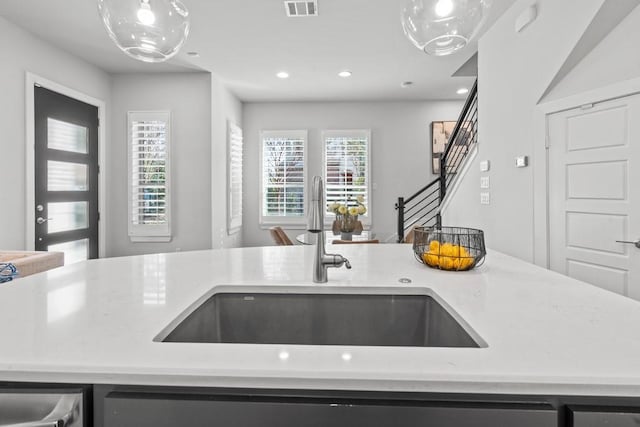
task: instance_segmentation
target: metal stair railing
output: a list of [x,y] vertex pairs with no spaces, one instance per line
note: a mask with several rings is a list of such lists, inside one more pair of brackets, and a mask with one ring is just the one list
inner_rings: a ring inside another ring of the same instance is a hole
[[476,81],[469,95],[443,152],[440,157],[440,175],[409,197],[399,197],[395,207],[398,212],[397,225],[397,241],[400,243],[404,241],[406,233],[415,225],[440,227],[442,224],[440,208],[447,194],[447,189],[453,185],[468,155],[477,142],[478,118],[478,93]]

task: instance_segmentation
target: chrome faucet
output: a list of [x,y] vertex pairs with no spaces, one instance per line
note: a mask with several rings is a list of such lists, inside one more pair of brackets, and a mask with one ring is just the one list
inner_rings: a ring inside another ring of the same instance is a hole
[[347,269],[351,269],[351,265],[349,261],[341,255],[337,254],[326,254],[325,249],[324,214],[323,197],[323,179],[319,176],[314,176],[312,184],[310,207],[307,231],[317,235],[316,250],[316,254],[314,262],[313,281],[316,283],[326,283],[328,280],[327,268],[332,267],[340,267],[344,264]]

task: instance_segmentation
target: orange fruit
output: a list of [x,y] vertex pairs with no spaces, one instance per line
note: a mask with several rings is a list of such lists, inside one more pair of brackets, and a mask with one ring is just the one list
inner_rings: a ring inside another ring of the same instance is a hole
[[452,270],[453,268],[453,258],[452,258],[448,256],[442,256],[441,255],[439,264],[440,268],[447,270]]
[[422,256],[424,262],[428,265],[434,267],[438,266],[438,255],[435,255],[430,252],[424,252]]
[[454,248],[452,244],[450,243],[445,243],[441,245],[440,246],[440,254],[448,257],[454,255]]

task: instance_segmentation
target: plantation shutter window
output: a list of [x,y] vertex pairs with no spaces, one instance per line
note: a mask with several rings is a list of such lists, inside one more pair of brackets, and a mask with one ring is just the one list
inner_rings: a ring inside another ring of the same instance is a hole
[[262,166],[261,193],[261,225],[293,225],[305,223],[306,165],[306,151],[307,131],[263,131],[261,135],[262,147],[261,162]]
[[228,222],[227,226],[229,235],[236,233],[242,228],[242,206],[243,184],[242,177],[243,171],[242,167],[243,157],[243,138],[242,129],[233,123],[228,121],[228,164]]
[[131,242],[166,242],[171,240],[170,165],[170,113],[165,111],[154,111],[146,112],[134,111],[128,113],[128,136],[129,158],[128,176],[129,180],[128,227],[128,232]]
[[[324,171],[326,204],[338,203],[356,206],[355,200],[358,196],[362,196],[368,209],[366,213],[359,218],[365,224],[371,224],[370,159],[370,130],[327,130],[322,132],[322,138],[324,146]],[[333,213],[327,213],[328,220],[333,221]]]

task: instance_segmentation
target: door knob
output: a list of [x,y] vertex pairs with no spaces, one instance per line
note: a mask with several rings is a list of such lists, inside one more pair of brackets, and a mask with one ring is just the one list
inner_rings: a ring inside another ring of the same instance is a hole
[[37,224],[41,224],[40,225],[50,220],[52,220],[52,218],[47,218],[47,219],[40,217],[39,216],[36,220]]
[[639,239],[635,241],[621,241],[617,240],[615,241],[619,243],[632,244],[636,246],[636,248],[640,249],[640,239]]

